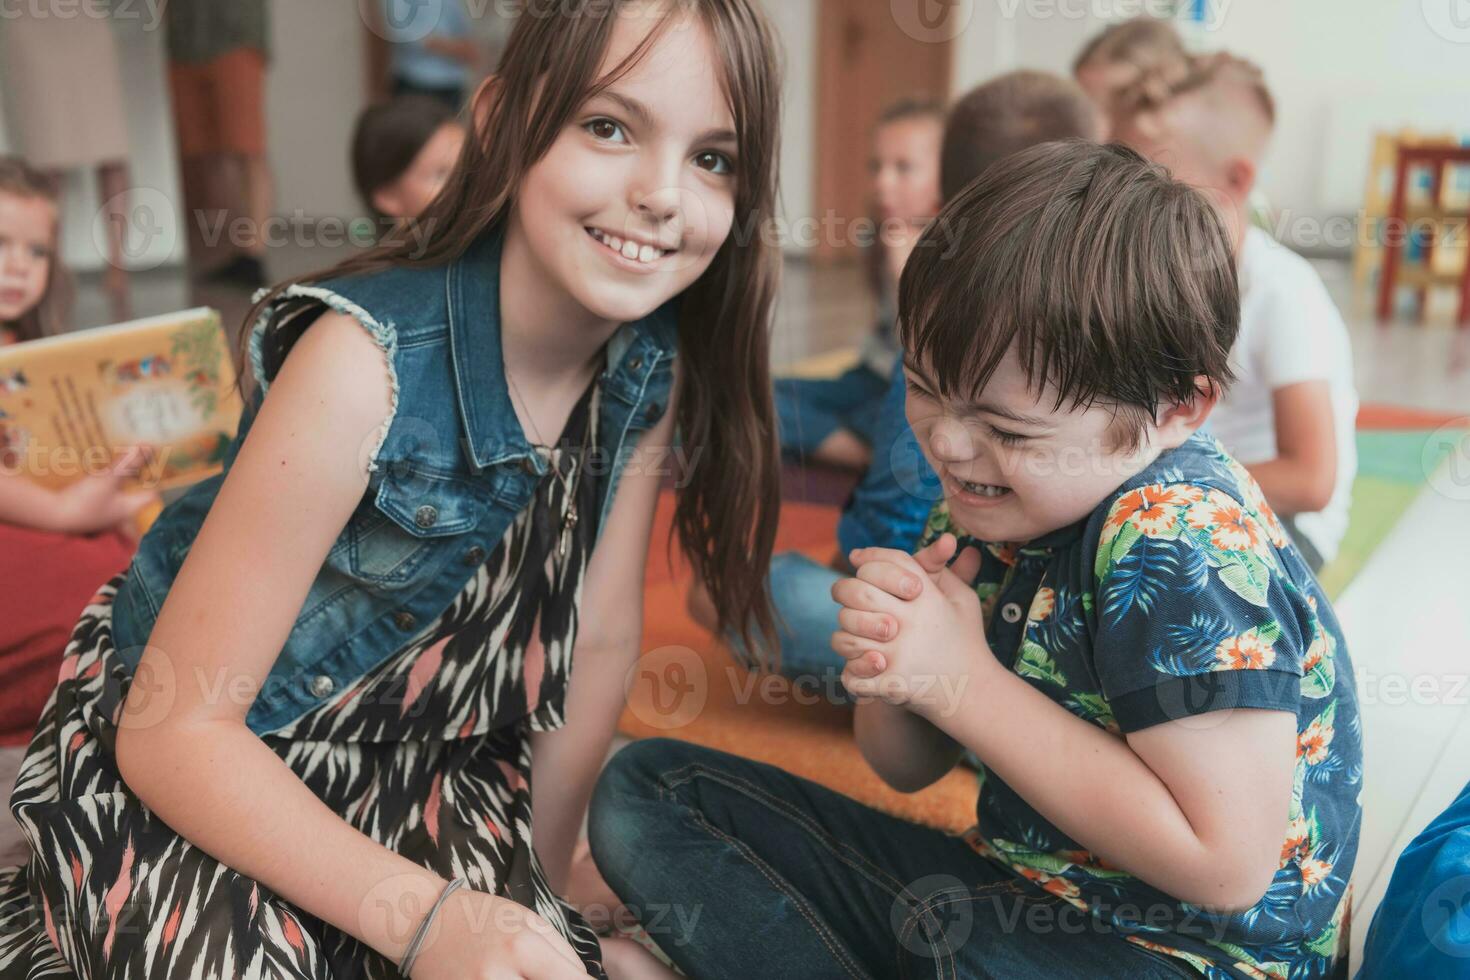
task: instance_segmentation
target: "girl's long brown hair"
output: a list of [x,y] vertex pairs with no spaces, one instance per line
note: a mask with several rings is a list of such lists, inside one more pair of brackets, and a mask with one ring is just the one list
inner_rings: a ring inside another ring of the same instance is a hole
[[[17,320],[0,326],[10,326],[18,342],[33,340],[63,332],[70,309],[72,288],[70,276],[59,256],[59,227],[53,237],[49,274],[45,290],[38,304]],[[9,194],[24,198],[39,199],[50,202],[55,210],[59,202],[57,190],[52,180],[19,157],[0,155],[0,194]]]
[[660,25],[609,77],[597,77],[614,27],[625,6],[653,15],[646,0],[564,0],[554,15],[525,13],[516,24],[496,73],[496,91],[476,125],[445,188],[417,222],[423,234],[390,234],[382,244],[333,268],[278,285],[249,314],[244,338],[264,307],[290,283],[376,272],[393,265],[434,266],[451,262],[507,216],[524,176],[547,152],[584,102],[634,66],[675,16],[695,16],[708,29],[722,61],[722,81],[738,135],[734,229],[704,274],[683,294],[678,332],[681,365],[676,425],[683,446],[697,463],[677,501],[674,522],[685,554],[716,605],[721,629],[739,630],[748,649],[775,649],[775,629],[765,582],[779,511],[778,455],[769,371],[770,327],[780,259],[769,232],[776,202],[780,82],[773,31],[751,0],[666,0]]

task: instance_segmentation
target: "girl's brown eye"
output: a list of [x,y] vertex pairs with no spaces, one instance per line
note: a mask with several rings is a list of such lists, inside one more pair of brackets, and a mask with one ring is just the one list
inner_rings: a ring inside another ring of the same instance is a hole
[[589,121],[584,127],[593,135],[600,140],[623,142],[619,137],[622,132],[621,126],[613,120],[602,118]]

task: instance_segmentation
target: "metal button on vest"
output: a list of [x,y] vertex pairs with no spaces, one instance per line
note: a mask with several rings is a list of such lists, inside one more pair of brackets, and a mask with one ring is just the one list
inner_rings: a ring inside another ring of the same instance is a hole
[[643,359],[639,356],[634,356],[628,363],[628,369],[635,372],[640,370],[643,365]]
[[463,557],[463,563],[468,566],[475,566],[483,563],[486,557],[486,552],[482,547],[474,546],[467,551]]
[[417,621],[415,616],[408,611],[400,610],[393,615],[394,623],[400,629],[406,631],[413,629],[416,625]]
[[436,508],[430,505],[425,505],[418,508],[415,514],[415,522],[418,527],[425,529],[433,527],[437,521],[438,516],[438,512]]
[[1023,615],[1023,610],[1019,604],[1012,602],[1004,605],[1001,610],[1002,618],[1008,623],[1014,624],[1020,621]]
[[332,678],[326,675],[318,675],[311,680],[310,687],[310,691],[313,696],[321,698],[330,695],[335,688],[335,683]]

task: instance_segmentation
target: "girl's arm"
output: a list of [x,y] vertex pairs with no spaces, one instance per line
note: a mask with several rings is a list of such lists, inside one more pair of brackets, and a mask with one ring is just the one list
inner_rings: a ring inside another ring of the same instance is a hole
[[356,323],[343,315],[325,314],[306,331],[284,364],[160,611],[126,701],[116,745],[118,769],[138,797],[176,832],[226,866],[259,881],[291,903],[396,960],[446,881],[358,832],[324,804],[246,725],[247,712],[285,642],[324,558],[366,490],[366,472],[361,450],[390,412],[389,383],[383,354]]
[[[604,763],[625,702],[625,678],[640,657],[645,567],[659,491],[673,439],[678,397],[672,396],[662,420],[642,437],[619,482],[611,511],[592,555],[585,580],[563,729],[533,735],[534,833],[536,848],[553,891],[566,893],[572,855],[596,780]],[[678,388],[677,366],[674,390]]]

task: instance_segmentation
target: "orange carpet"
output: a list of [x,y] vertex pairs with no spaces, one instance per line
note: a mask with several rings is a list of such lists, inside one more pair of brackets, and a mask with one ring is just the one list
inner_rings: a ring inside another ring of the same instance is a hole
[[[961,767],[923,792],[906,796],[887,788],[862,759],[851,735],[851,710],[816,701],[810,688],[794,688],[778,675],[754,675],[739,664],[727,648],[688,616],[684,603],[690,572],[681,560],[666,561],[673,506],[672,494],[666,490],[660,501],[646,576],[643,656],[629,686],[628,703],[620,728],[628,737],[674,737],[770,763],[893,814],[929,825],[959,832],[973,824],[977,790],[974,772]],[[800,550],[823,562],[831,558],[839,508],[790,500],[783,505],[776,550]]]

